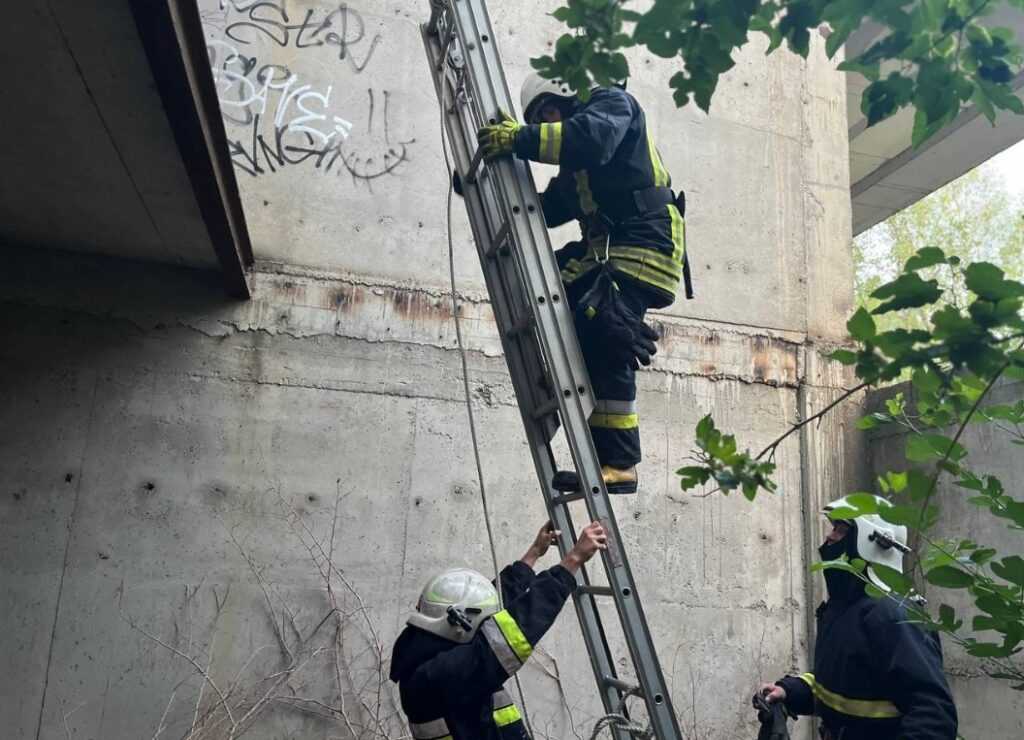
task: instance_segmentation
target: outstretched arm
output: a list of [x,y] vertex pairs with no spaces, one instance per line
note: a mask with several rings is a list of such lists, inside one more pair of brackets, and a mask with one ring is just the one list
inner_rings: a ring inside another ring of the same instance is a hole
[[570,171],[599,167],[610,161],[627,133],[634,114],[633,105],[627,93],[616,88],[596,90],[586,105],[580,110],[561,122],[526,125],[519,128],[515,136],[514,151],[521,158],[552,164],[558,164]]
[[510,676],[518,671],[530,656],[535,646],[555,621],[565,602],[576,587],[574,572],[598,551],[606,547],[606,536],[600,524],[595,522],[584,529],[574,547],[559,564],[538,575],[526,592],[507,604],[505,609],[486,619],[469,643],[456,646],[425,662],[407,678],[401,681],[401,691],[405,694],[434,697],[442,711],[462,704],[477,702],[498,690]]

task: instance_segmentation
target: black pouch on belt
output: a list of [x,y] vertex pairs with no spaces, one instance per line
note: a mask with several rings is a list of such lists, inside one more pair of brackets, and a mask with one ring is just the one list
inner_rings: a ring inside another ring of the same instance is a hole
[[599,272],[591,286],[576,302],[576,323],[581,343],[604,358],[611,364],[632,364],[634,368],[650,365],[652,356],[657,352],[655,342],[659,337],[658,333],[644,322],[625,302],[609,265],[606,261],[596,268]]

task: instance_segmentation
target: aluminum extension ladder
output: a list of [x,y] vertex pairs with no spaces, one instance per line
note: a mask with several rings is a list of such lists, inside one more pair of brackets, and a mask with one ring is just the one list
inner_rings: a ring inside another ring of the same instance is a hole
[[[633,694],[645,702],[650,727],[641,728],[636,721],[611,726],[616,740],[649,733],[659,740],[678,740],[682,737],[615,521],[588,426],[594,400],[540,206],[528,165],[509,156],[486,164],[477,146],[476,131],[485,120],[494,123],[500,110],[514,111],[484,0],[430,0],[431,16],[421,30],[449,141],[460,178],[477,249],[533,459],[550,518],[562,535],[558,544],[563,555],[574,545],[575,535],[568,503],[583,500],[590,518],[601,521],[609,535],[609,545],[601,557],[609,585],[592,585],[585,568],[580,570],[574,603],[605,711],[628,715],[627,700]],[[613,599],[631,657],[638,688],[618,678],[596,601],[600,597]],[[560,421],[581,483],[581,491],[563,494],[551,487],[556,465],[550,443]]]

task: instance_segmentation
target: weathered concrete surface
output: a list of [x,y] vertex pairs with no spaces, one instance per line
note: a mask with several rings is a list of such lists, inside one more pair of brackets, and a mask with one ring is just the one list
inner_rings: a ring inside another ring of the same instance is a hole
[[[254,3],[232,0],[203,0],[211,57],[257,257],[438,287],[447,283],[443,213],[447,189],[436,100],[423,56],[419,26],[428,8],[391,0],[342,6],[319,1]],[[841,338],[850,304],[848,244],[849,220],[844,89],[818,48],[809,64],[786,52],[763,57],[764,43],[756,39],[721,83],[710,119],[694,107],[676,110],[666,85],[670,64],[635,55],[630,89],[646,106],[649,122],[676,185],[688,191],[688,233],[701,301],[677,303],[671,313]],[[561,30],[542,10],[559,5],[551,0],[541,4],[494,3],[493,22],[514,97],[529,70],[528,57],[544,52]],[[483,290],[462,211],[454,219],[460,284]],[[742,283],[742,300],[707,299],[726,295]],[[542,187],[551,170],[538,165],[534,176]]]
[[[1024,698],[1019,691],[1012,691],[1006,682],[986,677],[979,660],[970,656],[946,639],[943,643],[946,670],[956,699],[960,720],[960,734],[966,738],[1020,738],[1024,733]],[[948,476],[943,476],[938,486],[935,501],[941,509],[941,518],[932,534],[936,540],[969,538],[987,547],[996,548],[1003,555],[1021,553],[1021,532],[1012,530],[988,512],[968,503],[971,493],[952,484]],[[989,425],[972,425],[964,432],[961,442],[969,452],[967,463],[977,474],[992,474],[1001,479],[1009,493],[1019,499],[1019,481],[1024,479],[1024,461],[1008,436]],[[873,433],[868,444],[871,472],[874,477],[890,470],[905,470],[905,435],[897,429],[884,429]],[[962,591],[945,589],[923,584],[931,606],[936,609],[943,603],[951,604],[968,626],[976,611],[970,598]],[[1012,404],[1024,397],[1024,382],[997,384],[988,397],[992,404]],[[879,408],[885,399],[901,391],[912,402],[914,389],[908,384],[878,391],[867,398],[868,409]],[[992,639],[993,633],[984,633],[979,639]]]
[[[41,738],[62,738],[65,714],[74,737],[135,738],[154,732],[173,693],[167,726],[186,729],[199,686],[195,680],[174,689],[192,670],[125,620],[185,651],[191,630],[195,655],[205,656],[211,634],[217,634],[212,672],[225,681],[260,647],[273,645],[262,595],[232,537],[303,614],[307,630],[326,612],[315,566],[293,533],[295,519],[325,537],[339,493],[337,561],[364,600],[385,643],[393,639],[425,576],[453,561],[489,567],[455,354],[447,347],[450,316],[431,307],[414,318],[382,309],[397,303],[386,286],[366,287],[366,295],[387,299],[351,319],[369,338],[351,338],[333,324],[353,311],[316,296],[352,294],[353,283],[335,278],[298,278],[287,288],[279,271],[257,274],[257,301],[224,302],[216,281],[201,274],[57,255],[47,259],[11,249],[0,295],[3,304],[2,460],[8,490],[0,500],[5,588],[14,607],[3,615],[4,653],[21,690],[5,687],[5,712],[13,710],[17,737],[34,737],[42,708]],[[712,738],[749,730],[743,696],[754,680],[802,664],[805,649],[800,455],[795,437],[779,451],[783,494],[751,506],[741,499],[683,497],[671,473],[688,447],[693,424],[707,411],[752,444],[765,444],[779,429],[763,420],[795,419],[794,394],[806,349],[790,337],[672,325],[665,342],[666,370],[641,374],[645,428],[644,495],[617,507],[645,603],[685,723]],[[501,559],[517,557],[543,516],[502,360],[488,355],[491,329],[475,332],[470,366]],[[543,647],[556,663],[577,723],[595,713],[588,671],[571,613]],[[526,675],[529,709],[557,735],[566,720],[542,658]],[[255,736],[332,737],[338,725],[279,711],[269,713]],[[323,666],[310,672],[307,685],[330,687]],[[214,602],[230,593],[213,631]],[[417,304],[419,293],[409,290],[399,302]]]
[[[319,653],[292,676],[248,736],[259,738],[399,737],[405,731],[392,705],[393,689],[376,674],[378,642],[386,653],[427,574],[455,562],[490,570],[454,341],[443,216],[446,185],[433,97],[416,28],[428,5],[202,0],[211,53],[258,263],[250,303],[231,303],[202,272],[7,249],[0,281],[0,463],[8,490],[0,496],[0,579],[12,605],[0,618],[9,681],[2,685],[3,711],[18,738],[128,740],[185,735],[200,714],[220,711],[215,686],[241,702],[241,716],[270,676],[290,665],[279,643],[295,648],[290,617]],[[728,738],[754,734],[747,698],[757,682],[806,665],[811,585],[806,576],[807,539],[818,505],[856,471],[840,452],[846,434],[839,418],[787,440],[778,451],[780,495],[760,500],[683,496],[673,474],[691,447],[693,426],[706,412],[755,449],[828,402],[849,379],[820,355],[841,339],[851,296],[843,82],[817,47],[807,63],[783,52],[765,58],[755,43],[723,81],[713,117],[671,107],[665,66],[638,57],[631,89],[644,101],[667,164],[689,195],[688,235],[694,251],[699,298],[657,313],[666,333],[655,366],[639,375],[644,447],[641,496],[615,501],[623,535],[687,737]],[[500,560],[519,557],[544,515],[464,216],[456,211],[454,226],[460,306]],[[537,737],[588,736],[597,710],[590,669],[568,610],[523,675]],[[495,3],[495,23],[514,87],[557,28],[537,8]],[[334,531],[340,625],[334,624],[317,545]],[[193,657],[211,678],[201,681],[195,668],[153,638]],[[342,652],[343,676],[334,672],[333,652]],[[348,716],[332,713],[342,694]]]

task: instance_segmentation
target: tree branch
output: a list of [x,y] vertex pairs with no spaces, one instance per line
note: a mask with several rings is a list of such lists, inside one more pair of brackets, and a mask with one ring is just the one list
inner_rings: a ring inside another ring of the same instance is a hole
[[789,429],[778,437],[762,450],[753,460],[758,461],[770,452],[773,457],[776,449],[790,436],[809,424],[824,416],[834,408],[853,395],[862,390],[871,384],[865,381],[850,389],[846,390],[843,394],[823,408],[822,410],[804,420],[792,425]]

